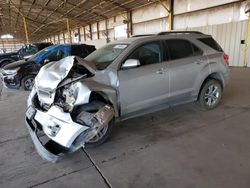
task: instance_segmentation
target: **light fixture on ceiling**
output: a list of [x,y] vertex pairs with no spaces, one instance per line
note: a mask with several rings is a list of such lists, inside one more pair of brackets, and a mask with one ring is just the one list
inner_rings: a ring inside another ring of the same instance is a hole
[[14,38],[13,35],[9,34],[3,34],[5,35],[1,35],[1,39],[13,39]]

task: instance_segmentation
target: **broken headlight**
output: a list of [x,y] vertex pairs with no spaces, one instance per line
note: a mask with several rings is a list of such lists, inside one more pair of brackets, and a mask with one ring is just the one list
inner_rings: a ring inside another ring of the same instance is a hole
[[77,96],[77,89],[76,84],[71,84],[67,86],[63,89],[62,95],[64,99],[64,103],[63,107],[64,111],[69,111],[69,112],[73,110],[74,106]]

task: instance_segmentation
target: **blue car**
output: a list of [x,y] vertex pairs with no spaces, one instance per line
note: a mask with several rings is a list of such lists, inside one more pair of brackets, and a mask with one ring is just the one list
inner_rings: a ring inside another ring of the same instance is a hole
[[71,55],[78,56],[84,58],[91,53],[96,50],[95,46],[83,44],[59,44],[61,45],[56,45],[45,48],[29,58],[11,63],[3,67],[1,71],[1,79],[3,80],[5,87],[18,89],[18,88],[22,87],[26,90],[31,90],[33,86],[35,77],[39,71],[42,66],[52,61],[58,61],[63,58]]

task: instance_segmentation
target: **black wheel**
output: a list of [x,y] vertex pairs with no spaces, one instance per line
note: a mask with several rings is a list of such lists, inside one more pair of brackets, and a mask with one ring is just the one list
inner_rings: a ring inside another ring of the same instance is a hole
[[208,110],[212,109],[216,107],[220,101],[222,93],[222,87],[219,81],[212,79],[210,79],[204,84],[200,92],[198,100],[198,104],[204,109]]
[[[100,131],[96,136],[89,141],[90,142],[85,143],[85,148],[93,148],[98,146],[102,144],[106,141],[107,141],[110,136],[112,132],[114,122],[115,121],[111,120],[108,125],[101,130]],[[94,101],[90,103],[83,106],[78,110],[78,114],[76,118],[76,121],[80,123],[84,122],[81,120],[82,114],[86,114],[86,112],[94,114],[95,113],[101,108],[105,105],[105,103],[98,101]]]
[[30,75],[26,76],[22,79],[21,84],[24,89],[24,90],[28,90],[28,91],[32,90],[33,84],[34,86],[35,75]]

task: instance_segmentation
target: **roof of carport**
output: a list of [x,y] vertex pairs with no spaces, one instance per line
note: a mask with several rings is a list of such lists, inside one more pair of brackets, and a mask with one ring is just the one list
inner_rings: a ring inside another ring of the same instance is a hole
[[33,40],[40,39],[53,34],[58,33],[67,29],[67,26],[65,22],[65,17],[70,19],[71,28],[79,26],[83,26],[91,23],[109,18],[123,12],[126,12],[132,9],[151,3],[153,1],[145,0],[74,0],[0,0],[0,35],[8,33],[13,34],[16,38],[25,39],[24,27],[22,15],[26,18],[26,20],[28,27],[28,31],[30,39]]

